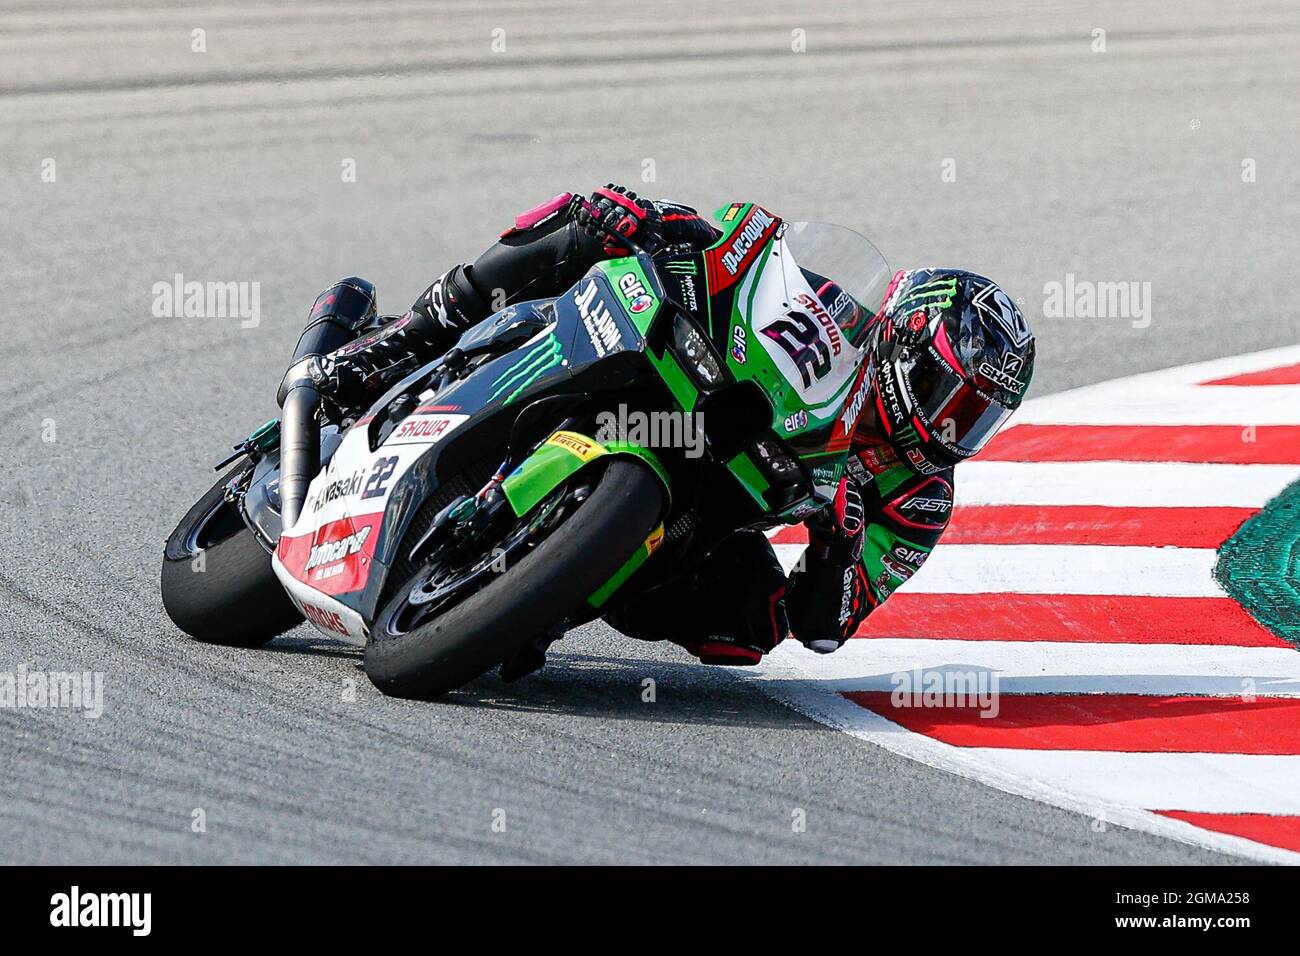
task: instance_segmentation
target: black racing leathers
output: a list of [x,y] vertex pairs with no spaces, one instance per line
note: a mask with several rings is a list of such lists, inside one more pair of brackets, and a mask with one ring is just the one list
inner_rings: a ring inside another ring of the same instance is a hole
[[[865,414],[853,438],[847,470],[833,505],[809,523],[810,543],[793,573],[786,577],[767,538],[755,531],[736,534],[700,568],[674,584],[637,599],[609,617],[610,623],[634,637],[675,640],[707,661],[736,664],[755,663],[789,633],[821,653],[835,649],[855,633],[866,616],[919,568],[945,528],[952,505],[952,470],[930,475],[917,475],[876,431],[874,415]],[[513,302],[560,295],[599,261],[626,252],[583,225],[589,200],[566,192],[524,213],[475,261],[455,266],[432,282],[406,315],[390,324],[399,343],[415,350],[419,359],[433,358],[451,348],[464,330]],[[642,209],[635,217],[635,240],[649,251],[678,252],[708,248],[721,235],[692,208],[669,202],[649,202],[616,187],[604,187],[591,197]]]
[[[596,263],[615,253],[601,237],[588,234],[578,222],[583,199],[567,192],[517,217],[516,224],[502,233],[498,241],[471,263],[458,265],[436,279],[412,306],[415,326],[429,341],[430,354],[437,355],[451,347],[465,329],[513,302],[558,295],[575,283]],[[720,234],[692,208],[672,203],[641,201],[653,210],[652,217],[644,221],[634,238],[646,248],[696,250],[710,246]]]

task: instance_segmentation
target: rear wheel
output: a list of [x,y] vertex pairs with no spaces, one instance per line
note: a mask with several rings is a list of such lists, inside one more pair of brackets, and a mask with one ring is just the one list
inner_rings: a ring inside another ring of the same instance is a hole
[[[451,564],[436,556],[398,589],[378,615],[365,651],[364,667],[372,682],[386,694],[426,700],[455,689],[508,660],[578,612],[585,601],[617,572],[645,541],[659,520],[664,498],[659,480],[647,465],[634,459],[614,458],[596,476],[581,472],[480,550]],[[493,556],[511,555],[504,569],[493,568]]]
[[239,471],[238,467],[220,478],[183,518],[166,542],[161,573],[161,590],[164,607],[175,625],[199,641],[242,647],[257,647],[304,621],[301,614],[288,598],[271,568],[271,558],[230,502],[225,501],[224,489]]

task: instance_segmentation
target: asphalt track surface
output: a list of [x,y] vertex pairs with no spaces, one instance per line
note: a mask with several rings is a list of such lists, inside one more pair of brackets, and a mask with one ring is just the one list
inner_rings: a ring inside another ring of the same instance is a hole
[[[1298,197],[1300,12],[1293,3],[1121,3],[909,4],[655,4],[316,2],[297,5],[5,2],[0,8],[0,270],[4,282],[0,363],[0,667],[105,672],[105,716],[0,709],[0,862],[1218,863],[1232,858],[1091,821],[910,762],[804,719],[726,672],[693,664],[678,649],[637,643],[594,625],[558,644],[546,671],[511,687],[487,678],[438,705],[383,699],[358,670],[359,653],[302,629],[260,651],[227,650],[190,643],[164,617],[156,585],[160,544],[227,446],[274,413],[274,387],[314,293],[342,274],[371,276],[387,309],[400,312],[438,270],[475,254],[519,211],[561,190],[617,181],[709,208],[734,199],[756,199],[793,218],[835,219],[872,235],[894,265],[956,264],[996,276],[1023,304],[1040,337],[1036,395],[1152,368],[1296,342],[1300,320],[1292,302]],[[1044,283],[1077,278],[1151,282],[1151,322],[1041,318]],[[260,320],[155,318],[152,287],[178,273],[189,279],[260,282]],[[192,29],[206,30],[207,53],[190,52]],[[807,832],[791,832],[793,809],[806,810]],[[657,702],[641,701],[646,677],[657,681]],[[207,832],[191,832],[194,809],[206,812]],[[1092,51],[1094,28],[1106,30],[1106,52]],[[1243,159],[1255,160],[1256,182],[1242,182]],[[356,182],[341,181],[344,160],[356,160]],[[56,182],[41,181],[44,159],[55,160]],[[944,159],[955,160],[956,182],[942,181]]]

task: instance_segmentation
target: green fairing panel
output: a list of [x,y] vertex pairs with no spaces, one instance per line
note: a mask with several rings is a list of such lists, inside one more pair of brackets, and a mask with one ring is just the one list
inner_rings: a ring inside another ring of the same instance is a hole
[[646,272],[637,257],[626,257],[600,262],[593,268],[606,276],[617,293],[624,311],[642,335],[646,335],[661,304],[659,289]]
[[562,482],[594,460],[611,455],[635,456],[651,467],[663,485],[666,499],[671,500],[671,486],[667,472],[656,454],[642,446],[620,441],[603,444],[590,437],[571,432],[558,432],[540,446],[503,481],[502,488],[514,512],[521,516],[528,513]]

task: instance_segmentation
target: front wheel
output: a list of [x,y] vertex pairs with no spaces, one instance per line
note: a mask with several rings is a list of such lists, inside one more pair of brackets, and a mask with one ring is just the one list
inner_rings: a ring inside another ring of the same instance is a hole
[[303,622],[302,615],[287,597],[272,568],[270,556],[223,493],[238,467],[220,478],[183,518],[166,542],[161,574],[161,593],[164,607],[175,625],[199,641],[242,647],[256,647]]
[[378,616],[365,651],[364,667],[371,681],[386,694],[426,700],[456,689],[510,658],[572,615],[631,558],[657,525],[665,498],[661,484],[650,468],[636,459],[614,458],[594,480],[581,471],[571,481],[595,481],[588,495],[566,486],[523,518],[515,533],[525,532],[542,540],[498,573],[482,574],[483,562],[469,570],[478,589],[446,610],[430,615],[424,610],[448,575],[446,570],[428,563],[400,587]]

